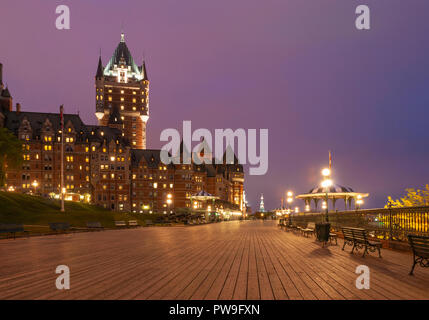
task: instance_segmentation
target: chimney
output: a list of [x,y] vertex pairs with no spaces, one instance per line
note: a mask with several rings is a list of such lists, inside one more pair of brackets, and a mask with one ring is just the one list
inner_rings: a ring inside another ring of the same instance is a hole
[[16,103],[16,112],[18,115],[21,111],[21,107],[20,103]]

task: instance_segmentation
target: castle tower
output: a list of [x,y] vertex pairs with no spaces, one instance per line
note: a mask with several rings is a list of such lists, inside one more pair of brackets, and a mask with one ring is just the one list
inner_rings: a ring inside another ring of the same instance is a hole
[[101,56],[99,58],[97,70],[95,78],[96,96],[96,110],[95,114],[98,119],[99,125],[106,126],[113,126],[122,130],[122,135],[128,139],[133,149],[146,149],[146,125],[149,118],[149,83],[144,60],[141,66],[137,66],[125,42],[124,34],[122,32],[120,41],[107,65],[103,67]]
[[12,111],[12,97],[7,86],[4,88],[3,80],[3,76],[2,71],[3,73],[3,66],[0,62],[0,112],[3,112]]

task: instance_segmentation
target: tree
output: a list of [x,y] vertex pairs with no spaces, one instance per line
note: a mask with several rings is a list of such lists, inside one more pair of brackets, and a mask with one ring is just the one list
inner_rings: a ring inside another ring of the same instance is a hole
[[394,200],[389,195],[387,203],[385,207],[402,207],[425,206],[429,206],[429,184],[426,184],[425,189],[419,189],[415,190],[414,188],[410,188],[406,189],[406,193],[405,197],[399,198],[401,199]]
[[6,168],[12,168],[12,169],[20,167],[23,161],[22,148],[22,144],[20,140],[7,129],[5,128],[0,128],[0,187],[3,187],[5,183],[6,173]]

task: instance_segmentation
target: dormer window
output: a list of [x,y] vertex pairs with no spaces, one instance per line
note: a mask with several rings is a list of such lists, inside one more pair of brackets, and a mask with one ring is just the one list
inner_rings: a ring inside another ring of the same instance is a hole
[[126,72],[124,71],[120,71],[119,74],[119,82],[126,83]]

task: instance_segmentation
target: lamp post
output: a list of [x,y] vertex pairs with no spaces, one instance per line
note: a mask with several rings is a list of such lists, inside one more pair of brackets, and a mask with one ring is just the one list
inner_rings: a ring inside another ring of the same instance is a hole
[[293,201],[293,193],[292,191],[288,191],[287,194],[287,203],[288,203],[287,207],[289,214],[291,210],[291,204]]
[[32,184],[33,188],[34,186],[34,192],[36,196],[37,193],[37,188],[38,184],[37,180],[34,180]]
[[155,213],[155,193],[158,185],[157,182],[154,182],[153,184],[153,188],[154,190],[152,192],[152,204],[151,211],[153,211],[149,213]]
[[170,215],[171,212],[171,210],[170,206],[172,203],[172,194],[170,193],[168,194],[167,195],[167,201],[166,201],[168,205],[168,209]]
[[364,202],[362,198],[362,195],[358,194],[360,195],[357,195],[357,198],[356,203],[358,211],[360,208],[361,210],[361,206]]
[[325,210],[326,218],[326,222],[329,222],[329,218],[328,213],[329,209],[327,208],[329,207],[328,202],[329,199],[328,198],[329,187],[332,186],[333,183],[331,179],[330,178],[331,174],[331,170],[327,168],[326,168],[322,170],[322,175],[324,178],[324,179],[321,184],[325,191],[326,200],[326,206]]
[[292,224],[291,219],[291,211],[290,207],[292,202],[293,202],[293,193],[292,191],[288,191],[286,195],[287,195],[286,201],[287,203],[287,209],[289,220],[289,224]]

